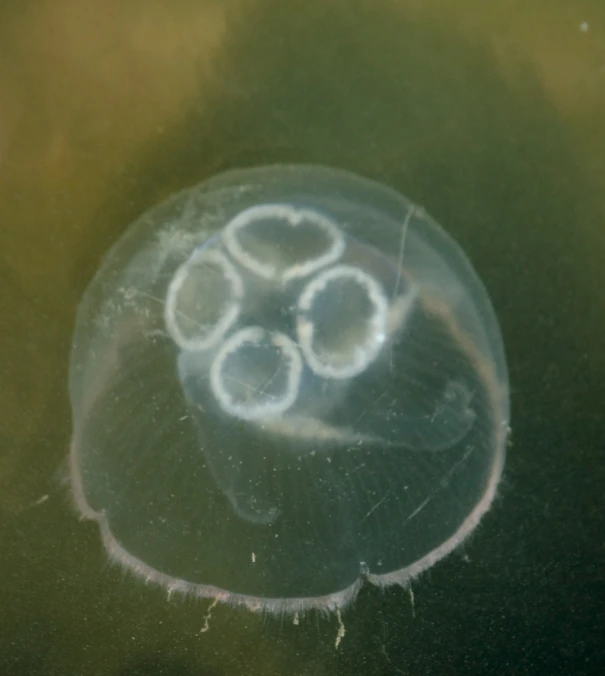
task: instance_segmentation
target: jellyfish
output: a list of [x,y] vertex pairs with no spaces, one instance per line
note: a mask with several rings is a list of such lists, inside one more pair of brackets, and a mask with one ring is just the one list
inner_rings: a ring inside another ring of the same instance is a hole
[[313,609],[339,611],[354,599],[363,583],[405,585],[457,547],[472,532],[491,505],[503,468],[509,416],[508,378],[502,337],[488,295],[462,249],[420,208],[392,189],[343,171],[310,165],[279,165],[228,172],[178,194],[143,215],[110,250],[87,289],[78,310],[68,375],[74,425],[70,453],[71,488],[80,515],[97,521],[108,557],[143,579],[175,592],[284,615]]

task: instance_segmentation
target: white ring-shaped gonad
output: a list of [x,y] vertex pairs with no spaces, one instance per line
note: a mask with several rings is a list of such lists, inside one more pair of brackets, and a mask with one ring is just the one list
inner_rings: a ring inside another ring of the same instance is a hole
[[[343,254],[345,247],[344,237],[333,221],[314,210],[276,203],[254,206],[244,210],[232,219],[223,229],[223,241],[230,254],[243,266],[263,279],[287,282],[296,278],[304,277],[335,261]],[[240,243],[239,234],[243,229],[251,227],[263,218],[283,221],[285,227],[295,228],[299,226],[317,228],[324,232],[332,243],[321,255],[290,266],[281,271],[271,262],[260,260],[245,250]]]
[[[299,392],[302,370],[302,359],[295,342],[281,332],[269,332],[258,326],[251,326],[243,329],[231,335],[223,344],[217,354],[210,368],[210,382],[213,393],[217,401],[225,412],[236,417],[247,420],[256,420],[273,417],[289,409],[295,402]],[[223,368],[227,359],[245,345],[261,345],[267,340],[280,350],[282,356],[287,369],[287,380],[285,390],[282,397],[263,404],[243,404],[235,401],[228,389],[223,384]]]
[[[375,359],[383,347],[386,337],[389,304],[380,284],[371,276],[359,268],[340,264],[317,275],[303,290],[298,301],[297,334],[300,347],[309,366],[317,374],[325,378],[340,379],[353,377],[364,371]],[[356,346],[350,359],[345,364],[330,362],[315,351],[313,345],[316,325],[309,319],[315,301],[329,285],[338,280],[350,280],[364,290],[373,307],[373,312],[366,320],[368,337],[363,344]]]
[[[164,317],[166,328],[176,344],[181,348],[190,351],[205,350],[215,345],[238,318],[244,290],[241,278],[224,254],[215,249],[200,248],[195,251],[186,262],[179,267],[173,277],[168,287],[165,304]],[[231,296],[224,304],[221,315],[216,323],[193,337],[188,337],[182,332],[177,316],[184,313],[178,310],[178,300],[181,289],[188,276],[190,266],[205,262],[215,265],[220,268],[225,279],[230,286]]]

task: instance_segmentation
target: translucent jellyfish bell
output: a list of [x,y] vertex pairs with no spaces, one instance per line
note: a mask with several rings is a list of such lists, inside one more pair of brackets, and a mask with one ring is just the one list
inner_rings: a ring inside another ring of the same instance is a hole
[[73,491],[80,513],[99,522],[108,555],[145,579],[177,591],[279,613],[341,608],[353,599],[364,579],[378,585],[404,584],[461,544],[491,505],[503,467],[509,414],[507,370],[501,336],[488,296],[460,247],[420,209],[390,189],[340,171],[305,165],[268,167],[227,173],[179,194],[142,216],[111,249],[85,294],[78,314],[70,366],[70,389],[74,425],[70,459]]

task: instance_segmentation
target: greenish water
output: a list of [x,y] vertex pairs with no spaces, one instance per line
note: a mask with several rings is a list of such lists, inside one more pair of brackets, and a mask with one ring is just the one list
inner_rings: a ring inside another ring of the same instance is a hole
[[[598,673],[604,659],[603,488],[605,271],[604,197],[605,17],[600,2],[587,2],[575,14],[561,3],[537,2],[530,13],[514,5],[498,32],[473,1],[447,12],[441,2],[259,2],[92,3],[56,2],[31,2],[0,12],[0,391],[0,674],[212,675]],[[95,524],[79,522],[62,479],[71,430],[67,385],[67,365],[76,306],[104,253],[134,218],[172,192],[226,169],[275,162],[317,162],[351,170],[393,186],[424,207],[462,244],[488,289],[502,327],[510,369],[513,429],[503,483],[495,504],[469,542],[413,584],[413,598],[406,590],[363,589],[355,606],[342,615],[346,633],[336,651],[337,619],[312,616],[296,625],[221,607],[214,608],[205,633],[207,604],[172,599],[108,566]],[[568,54],[566,70],[555,61],[559,50]]]

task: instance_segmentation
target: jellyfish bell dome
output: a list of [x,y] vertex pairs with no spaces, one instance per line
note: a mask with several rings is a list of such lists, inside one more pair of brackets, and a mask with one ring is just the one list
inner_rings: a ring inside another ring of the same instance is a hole
[[85,293],[77,315],[68,379],[74,419],[69,471],[79,513],[98,522],[108,555],[146,580],[175,591],[283,614],[313,608],[338,610],[354,598],[364,580],[378,585],[405,584],[454,549],[473,530],[492,502],[503,467],[509,414],[507,366],[498,325],[486,291],[459,246],[422,210],[391,189],[347,173],[312,165],[265,167],[229,172],[182,192],[144,214],[111,249]]

